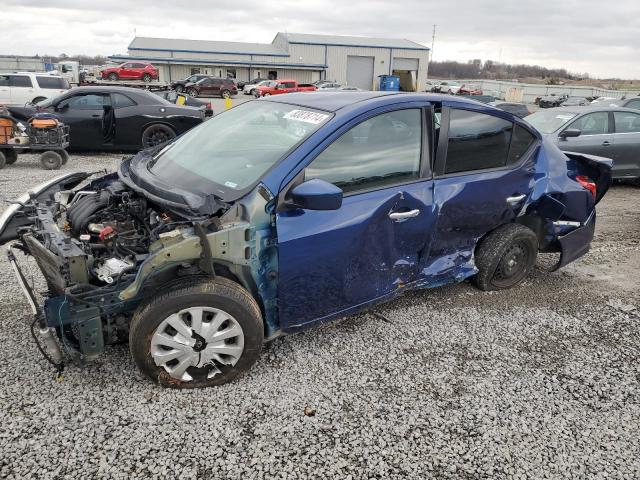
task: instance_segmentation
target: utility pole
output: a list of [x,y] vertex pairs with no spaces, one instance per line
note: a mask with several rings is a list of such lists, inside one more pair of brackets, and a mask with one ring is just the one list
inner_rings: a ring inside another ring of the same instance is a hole
[[436,29],[437,25],[435,24],[433,25],[432,42],[431,49],[429,53],[429,61],[427,64],[427,77],[428,79],[429,68],[431,61],[432,63],[433,57],[433,52],[435,41],[436,33]]

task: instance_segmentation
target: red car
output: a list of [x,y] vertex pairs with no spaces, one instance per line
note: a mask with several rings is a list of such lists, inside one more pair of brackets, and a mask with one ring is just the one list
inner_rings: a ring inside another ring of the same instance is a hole
[[141,80],[145,82],[149,82],[153,80],[158,80],[158,70],[150,62],[127,62],[115,67],[103,69],[101,75],[102,79],[111,81],[126,80]]
[[256,97],[298,92],[308,92],[317,90],[316,86],[309,84],[299,84],[294,80],[285,79],[281,80],[278,80],[276,85],[270,86],[261,86],[257,87]]
[[463,84],[460,88],[459,92],[457,93],[460,95],[483,95],[483,91],[482,90],[479,86],[475,85],[465,85]]

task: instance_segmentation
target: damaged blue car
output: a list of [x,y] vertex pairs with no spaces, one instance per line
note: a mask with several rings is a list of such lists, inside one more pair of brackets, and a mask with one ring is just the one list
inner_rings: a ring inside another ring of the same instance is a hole
[[[517,286],[533,268],[538,252],[558,252],[557,269],[587,253],[594,234],[597,204],[610,184],[611,160],[561,151],[526,123],[507,112],[469,100],[438,95],[371,92],[288,94],[245,103],[217,116],[167,144],[123,160],[117,172],[91,180],[89,173],[71,173],[30,189],[0,216],[0,244],[11,242],[7,254],[34,314],[32,329],[42,352],[58,367],[70,358],[83,363],[101,354],[107,344],[128,341],[134,361],[147,376],[163,385],[180,388],[203,387],[227,383],[254,365],[265,341],[374,306],[412,289],[434,287],[471,278],[482,291]],[[35,258],[49,288],[41,305],[20,267],[22,252]]]

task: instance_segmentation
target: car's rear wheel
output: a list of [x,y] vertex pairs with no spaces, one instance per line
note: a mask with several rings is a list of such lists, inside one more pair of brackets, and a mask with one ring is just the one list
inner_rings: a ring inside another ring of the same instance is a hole
[[145,73],[142,77],[143,82],[147,83],[151,82],[152,78],[151,74]]
[[162,124],[154,124],[149,126],[142,132],[141,142],[143,149],[151,148],[171,140],[176,137],[175,131],[169,126]]
[[151,379],[165,386],[177,388],[199,388],[220,385],[231,381],[251,367],[259,357],[264,337],[262,320],[258,305],[248,292],[236,283],[221,277],[217,277],[176,288],[168,293],[152,298],[135,312],[130,327],[130,351],[138,367]]
[[8,149],[3,152],[6,159],[6,163],[7,165],[11,165],[15,163],[16,162],[18,158],[18,154],[17,150],[13,149]]
[[222,90],[221,93],[221,97],[225,99],[227,99],[231,97],[231,92],[228,90]]
[[194,98],[197,98],[198,96],[198,91],[195,89],[191,88],[186,91],[186,92],[188,95]]
[[474,278],[475,283],[482,291],[495,290],[511,288],[519,283],[528,275],[535,265],[538,249],[538,240],[536,234],[529,228],[519,224],[507,224],[488,234],[481,242],[475,251],[475,263],[479,273]]
[[43,169],[48,170],[56,170],[60,169],[63,164],[63,157],[58,152],[54,151],[46,151],[40,155],[40,162]]
[[119,79],[119,77],[117,73],[113,72],[109,74],[108,73],[107,79],[111,81],[118,81]]

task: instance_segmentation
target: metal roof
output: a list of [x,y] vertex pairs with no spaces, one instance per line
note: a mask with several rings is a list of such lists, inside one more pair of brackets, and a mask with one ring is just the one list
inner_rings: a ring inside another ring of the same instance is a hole
[[271,44],[197,40],[140,37],[135,37],[127,49],[132,50],[159,51],[189,52],[187,53],[219,53],[272,56],[280,56],[284,57],[289,56],[286,52]]
[[390,48],[420,50],[429,50],[429,48],[421,44],[409,40],[403,39],[376,38],[372,37],[326,35],[291,33],[285,33],[281,32],[277,35],[283,35],[290,43],[311,44],[341,46]]

